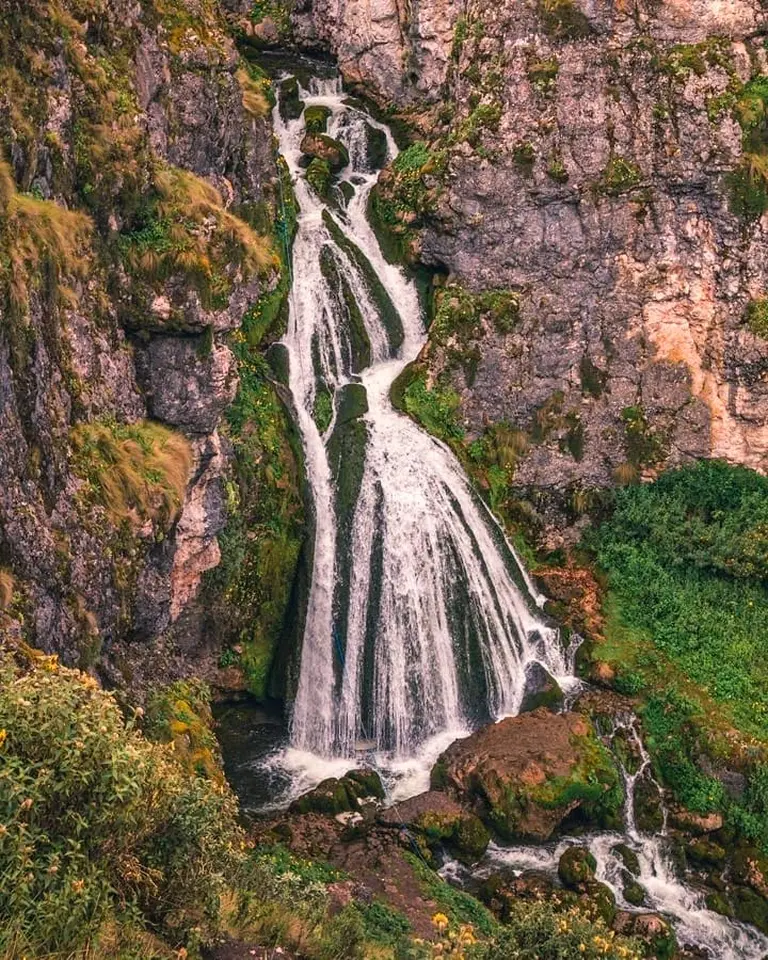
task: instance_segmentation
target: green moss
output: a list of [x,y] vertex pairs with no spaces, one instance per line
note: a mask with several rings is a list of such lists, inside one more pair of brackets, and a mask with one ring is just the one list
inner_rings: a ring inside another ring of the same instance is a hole
[[562,159],[559,155],[554,155],[550,160],[547,169],[547,173],[550,178],[557,183],[564,184],[568,181],[569,175],[566,167]]
[[330,425],[333,415],[333,394],[326,388],[322,388],[316,393],[313,409],[313,417],[320,432],[324,434]]
[[625,444],[629,463],[638,467],[656,463],[664,458],[666,451],[666,445],[663,439],[652,427],[649,423],[642,408],[638,406],[633,406],[622,409],[621,418],[625,426]]
[[303,114],[307,133],[325,133],[327,129],[328,120],[331,114],[330,108],[322,105],[311,105],[306,107]]
[[642,172],[634,162],[618,156],[613,156],[603,174],[599,187],[602,192],[611,196],[616,196],[637,186],[642,180]]
[[331,170],[327,161],[317,157],[312,159],[307,169],[306,178],[308,182],[319,196],[327,198],[330,187],[332,176]]
[[481,934],[486,937],[496,934],[501,928],[493,916],[479,901],[465,893],[452,887],[444,881],[419,858],[407,851],[404,856],[411,865],[423,891],[447,916],[450,922],[455,925],[470,923]]
[[425,372],[418,372],[403,391],[402,400],[405,411],[434,435],[444,440],[461,440],[464,435],[464,429],[459,418],[460,404],[460,397],[452,388],[438,383],[428,386]]
[[599,398],[602,394],[608,377],[607,373],[595,365],[589,356],[585,354],[580,361],[580,377],[582,392],[595,398]]
[[745,315],[746,322],[748,327],[755,335],[768,340],[768,297],[760,297],[750,301],[746,308]]
[[514,160],[517,165],[526,169],[532,168],[536,158],[536,154],[535,147],[530,142],[524,141],[517,144],[513,147],[512,155]]
[[527,62],[527,66],[526,70],[528,78],[532,85],[538,92],[546,94],[550,93],[554,90],[559,70],[559,62],[556,56],[543,59],[531,59]]
[[720,67],[731,73],[734,71],[733,56],[730,40],[718,37],[711,37],[699,43],[675,45],[662,54],[655,57],[653,62],[656,69],[677,81],[683,81],[692,75],[704,77],[709,69]]

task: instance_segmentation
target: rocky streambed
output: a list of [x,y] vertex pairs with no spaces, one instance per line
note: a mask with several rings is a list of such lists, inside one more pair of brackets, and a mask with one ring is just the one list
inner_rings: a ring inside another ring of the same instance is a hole
[[[395,803],[375,769],[365,766],[329,777],[279,811],[251,809],[253,834],[259,843],[281,843],[301,857],[329,861],[344,877],[331,890],[340,905],[381,899],[406,914],[417,936],[431,936],[433,916],[447,894],[441,878],[477,910],[502,921],[522,902],[556,901],[600,917],[613,932],[640,938],[651,957],[762,958],[768,949],[762,905],[768,882],[768,863],[754,848],[736,847],[720,816],[698,817],[669,805],[654,778],[628,699],[612,694],[588,692],[568,711],[557,713],[544,706],[488,726],[450,745],[432,766],[429,789]],[[229,774],[247,804],[256,769],[264,770],[264,740],[239,741],[238,749],[254,747],[258,757],[232,756],[225,714],[223,743]]]

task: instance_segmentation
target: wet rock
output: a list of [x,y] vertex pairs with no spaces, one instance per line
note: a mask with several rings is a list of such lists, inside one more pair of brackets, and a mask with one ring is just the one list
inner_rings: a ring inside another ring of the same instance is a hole
[[317,787],[293,801],[289,809],[291,813],[300,814],[315,813],[328,814],[334,816],[350,812],[356,813],[379,803],[384,797],[384,790],[378,775],[374,770],[361,769],[351,771],[342,778],[329,778],[321,782]]
[[540,707],[545,707],[555,713],[563,704],[563,694],[557,682],[546,669],[538,661],[533,661],[526,666],[525,673],[525,690],[519,712],[523,713],[532,711]]
[[438,791],[429,791],[392,806],[379,818],[382,823],[404,824],[422,833],[429,845],[446,844],[462,861],[475,862],[484,854],[490,841],[490,834],[479,818],[446,795]]
[[616,845],[612,848],[612,852],[620,857],[625,867],[630,874],[635,877],[639,876],[640,872],[640,866],[639,859],[634,850],[626,844],[621,843]]
[[702,838],[688,844],[686,848],[686,856],[689,863],[694,866],[707,868],[712,867],[723,867],[727,856],[727,853],[725,849],[712,841]]
[[734,913],[733,907],[726,896],[720,892],[712,892],[707,895],[706,900],[706,905],[708,909],[727,917],[733,917]]
[[570,713],[555,715],[540,707],[532,712],[485,727],[467,738],[456,742],[440,757],[432,771],[431,780],[434,789],[444,789],[475,809],[490,827],[506,838],[547,839],[567,815],[579,808],[586,819],[600,817],[619,803],[619,777],[609,754],[596,737],[590,721],[586,717]]
[[768,900],[753,890],[745,887],[735,887],[731,893],[731,902],[733,906],[733,914],[740,922],[751,924],[768,935]]
[[304,110],[304,104],[300,97],[300,93],[298,81],[295,77],[291,77],[282,81],[280,85],[280,112],[284,121],[299,118]]
[[549,899],[556,889],[552,876],[542,871],[527,870],[518,875],[511,871],[502,870],[491,875],[483,882],[478,890],[477,895],[500,919],[505,920],[514,904],[520,901],[540,901]]
[[337,173],[349,163],[349,157],[346,149],[342,143],[324,134],[313,133],[305,135],[301,142],[300,147],[302,153],[311,158],[326,162],[333,173]]
[[588,848],[580,846],[570,846],[562,854],[558,863],[558,875],[564,886],[576,889],[583,889],[586,883],[594,879],[596,867],[596,860]]
[[669,811],[669,824],[689,834],[706,834],[720,830],[723,826],[723,819],[722,814],[716,812],[708,814],[698,814],[680,807],[672,807]]
[[664,820],[663,807],[663,800],[658,786],[649,776],[642,776],[635,784],[635,816],[638,829],[643,832],[656,833],[662,829]]
[[635,881],[630,874],[625,873],[622,891],[625,900],[632,905],[637,907],[642,906],[646,899],[646,892],[642,885]]
[[613,923],[616,913],[616,907],[615,896],[610,888],[604,884],[592,879],[581,886],[579,894],[579,900],[588,910],[602,919],[609,926]]

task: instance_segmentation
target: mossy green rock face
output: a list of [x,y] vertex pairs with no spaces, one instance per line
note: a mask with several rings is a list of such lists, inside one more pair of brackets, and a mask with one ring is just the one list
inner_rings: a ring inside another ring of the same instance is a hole
[[600,823],[617,812],[622,802],[620,777],[609,752],[598,739],[587,717],[572,713],[554,715],[542,707],[535,711],[491,725],[454,744],[441,756],[432,772],[432,789],[442,787],[477,810],[488,826],[506,839],[522,838],[543,841],[550,837],[567,815],[578,808],[583,820]]
[[640,865],[638,856],[628,845],[621,843],[616,845],[612,848],[612,852],[621,858],[627,871],[633,876],[637,877],[640,873]]
[[623,887],[623,896],[627,902],[634,906],[641,906],[645,901],[645,891],[641,884],[629,878]]
[[387,139],[385,133],[381,130],[372,126],[368,125],[367,134],[367,155],[366,157],[368,165],[371,170],[377,170],[383,167],[386,162],[388,149]]
[[306,107],[304,113],[305,128],[307,133],[317,134],[326,132],[328,119],[331,113],[328,107],[321,105],[313,105]]
[[563,693],[557,682],[542,665],[534,661],[527,666],[525,691],[519,713],[524,713],[532,711],[540,707],[544,707],[554,712],[561,708],[563,703]]
[[325,134],[315,133],[307,133],[301,141],[300,149],[304,155],[326,161],[332,172],[337,173],[349,163],[348,153],[343,144]]
[[340,389],[339,394],[337,417],[337,424],[341,425],[358,418],[368,412],[368,404],[366,388],[361,384],[352,383],[346,385]]
[[595,876],[596,864],[595,858],[587,848],[578,846],[571,846],[564,851],[560,858],[558,865],[558,875],[562,883],[567,887],[578,889],[583,887],[587,882],[593,880]]
[[334,816],[344,812],[358,811],[361,805],[359,801],[369,798],[377,802],[384,798],[384,790],[378,775],[374,770],[362,769],[352,771],[340,779],[330,778],[322,782],[316,787],[293,802],[289,808],[291,812],[300,814],[311,813],[321,813]]
[[396,824],[404,823],[423,838],[428,847],[447,846],[463,862],[471,863],[477,861],[485,852],[490,841],[490,834],[480,819],[441,791],[429,791],[399,803],[384,813],[381,818],[384,822]]
[[763,932],[768,934],[768,901],[751,889],[743,888],[737,888],[732,892],[733,913],[738,920],[753,925]]
[[686,850],[687,861],[692,865],[706,867],[718,867],[724,864],[727,854],[726,850],[719,845],[711,841],[701,838],[689,844]]
[[326,197],[329,191],[332,177],[330,166],[326,160],[318,158],[314,158],[310,163],[307,169],[306,174],[307,181],[319,196]]

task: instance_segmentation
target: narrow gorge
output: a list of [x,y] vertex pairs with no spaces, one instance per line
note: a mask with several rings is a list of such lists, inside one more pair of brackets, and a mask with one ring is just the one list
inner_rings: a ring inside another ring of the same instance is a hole
[[764,238],[768,196],[768,10],[756,0],[644,2],[434,0],[406,5],[387,0],[7,0],[0,8],[0,950],[1,957],[240,960],[250,957],[520,960],[762,960],[768,956],[768,453],[768,285]]

